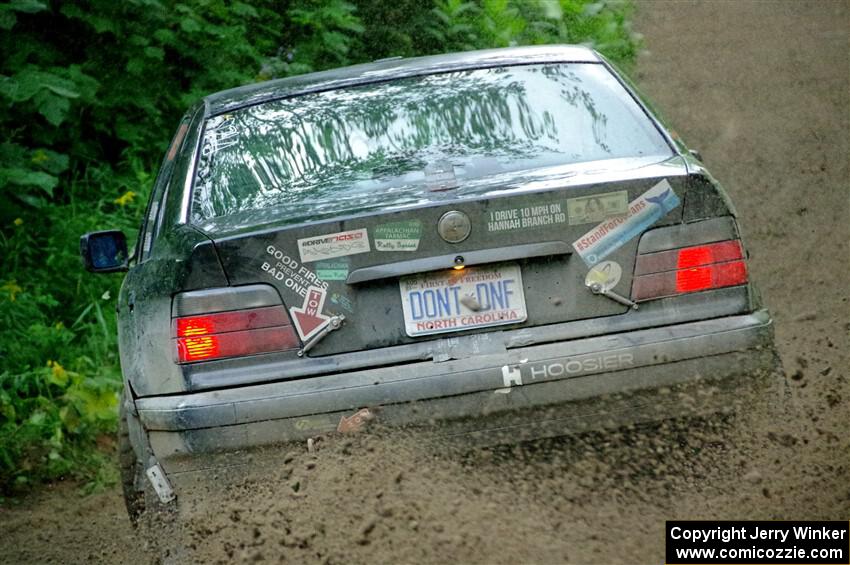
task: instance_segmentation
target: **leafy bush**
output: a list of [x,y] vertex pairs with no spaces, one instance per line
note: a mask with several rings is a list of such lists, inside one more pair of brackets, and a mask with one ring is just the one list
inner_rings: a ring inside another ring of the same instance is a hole
[[0,492],[65,475],[89,476],[105,462],[92,447],[114,429],[121,382],[117,356],[114,305],[121,276],[86,276],[76,255],[80,233],[114,227],[135,234],[160,157],[181,114],[189,104],[205,94],[236,85],[397,55],[408,56],[456,50],[558,42],[591,44],[620,64],[629,64],[637,47],[628,26],[630,4],[625,0],[482,0],[475,2],[451,0],[275,0],[85,1],[12,0],[0,6],[0,220]]

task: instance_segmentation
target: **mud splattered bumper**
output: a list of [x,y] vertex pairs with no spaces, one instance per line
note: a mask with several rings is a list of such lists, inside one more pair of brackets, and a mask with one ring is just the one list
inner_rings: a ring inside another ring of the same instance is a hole
[[691,414],[709,413],[732,406],[744,386],[780,395],[783,380],[774,348],[772,321],[766,310],[749,314],[582,339],[516,348],[499,353],[441,362],[426,361],[301,379],[175,396],[137,399],[136,406],[154,452],[168,474],[189,471],[231,451],[300,440],[335,431],[341,417],[363,407],[375,408],[380,423],[392,426],[428,425],[430,433],[460,437],[471,442],[490,443],[521,440]]

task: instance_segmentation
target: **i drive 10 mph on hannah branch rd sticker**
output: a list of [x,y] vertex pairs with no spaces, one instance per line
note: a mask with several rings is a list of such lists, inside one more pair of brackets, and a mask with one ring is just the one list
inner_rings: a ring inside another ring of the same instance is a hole
[[635,237],[679,205],[680,201],[668,181],[663,179],[629,204],[627,214],[605,220],[573,243],[573,247],[588,266],[594,265]]
[[492,267],[475,267],[418,275],[401,279],[400,288],[406,332],[410,337],[466,330],[521,322],[527,319],[520,267],[514,264],[503,264]]

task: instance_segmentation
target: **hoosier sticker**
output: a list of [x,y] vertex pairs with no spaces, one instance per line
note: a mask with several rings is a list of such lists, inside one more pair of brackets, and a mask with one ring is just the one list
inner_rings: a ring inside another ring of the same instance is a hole
[[573,243],[573,247],[588,266],[594,265],[635,237],[679,205],[680,201],[667,180],[665,178],[629,204],[628,214],[604,221]]
[[320,260],[352,255],[370,251],[370,248],[367,229],[361,229],[301,239],[297,240],[300,256],[302,262],[310,262]]

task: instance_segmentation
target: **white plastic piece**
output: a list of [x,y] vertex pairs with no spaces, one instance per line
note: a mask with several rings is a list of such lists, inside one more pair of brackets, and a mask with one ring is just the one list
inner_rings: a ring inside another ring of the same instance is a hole
[[522,377],[519,368],[505,365],[501,368],[503,379],[503,383],[504,387],[521,386],[523,385]]
[[164,505],[174,500],[176,496],[172,487],[160,465],[157,463],[147,469],[146,474],[160,500]]

